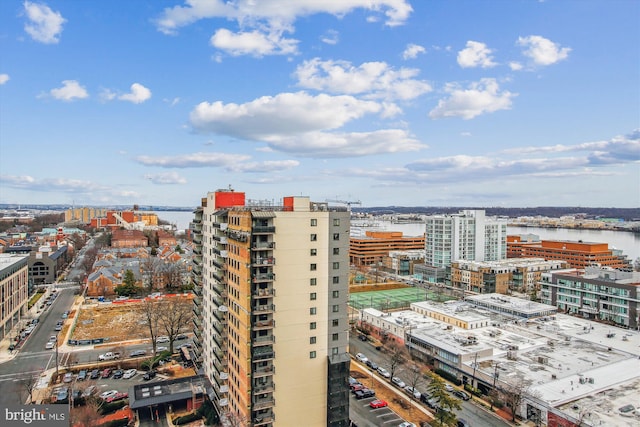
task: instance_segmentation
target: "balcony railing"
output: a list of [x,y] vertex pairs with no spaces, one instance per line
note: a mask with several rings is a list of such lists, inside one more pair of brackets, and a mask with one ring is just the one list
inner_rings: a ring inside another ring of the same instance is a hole
[[275,258],[271,257],[256,257],[252,259],[252,264],[255,266],[264,266],[275,265]]
[[252,392],[255,393],[268,393],[273,392],[275,388],[274,385],[273,381],[268,381],[264,383],[260,382],[255,382],[252,388]]
[[252,231],[254,234],[275,233],[275,226],[252,226]]
[[275,374],[275,370],[273,366],[271,365],[267,365],[269,366],[263,366],[254,368],[252,372],[254,378],[257,377],[271,376],[271,375]]
[[255,410],[265,409],[266,408],[272,407],[275,405],[275,401],[272,396],[271,398],[259,399],[254,400],[252,404],[252,408]]
[[275,280],[275,274],[273,273],[258,273],[253,276],[253,279],[252,279],[254,283],[261,282],[267,282]]
[[265,250],[275,249],[275,242],[254,242],[251,249],[256,251]]
[[275,296],[275,290],[272,288],[257,288],[252,293],[254,297],[270,297]]
[[270,345],[274,343],[274,337],[273,335],[270,335],[266,336],[257,336],[252,338],[252,342],[253,346],[255,346]]
[[275,311],[275,305],[273,304],[264,304],[262,305],[254,305],[252,309],[253,313],[254,312],[266,313]]
[[269,329],[273,328],[274,324],[274,320],[266,320],[262,321],[255,321],[253,325],[253,329],[256,330],[262,330]]

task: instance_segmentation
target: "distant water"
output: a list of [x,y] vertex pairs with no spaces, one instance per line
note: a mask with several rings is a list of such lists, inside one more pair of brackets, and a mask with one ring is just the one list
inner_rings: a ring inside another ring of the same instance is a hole
[[[640,234],[622,231],[600,230],[583,230],[552,228],[526,227],[508,227],[508,234],[537,234],[541,239],[577,241],[581,240],[586,242],[607,243],[610,248],[619,249],[632,261],[640,257]],[[425,225],[421,223],[404,223],[396,224],[389,221],[370,221],[366,227],[362,227],[357,230],[352,230],[352,235],[360,231],[363,236],[365,230],[380,231],[401,231],[406,236],[422,236],[425,231]],[[156,213],[160,219],[164,220],[176,225],[178,230],[186,230],[193,218],[193,212],[175,211],[161,211]]]

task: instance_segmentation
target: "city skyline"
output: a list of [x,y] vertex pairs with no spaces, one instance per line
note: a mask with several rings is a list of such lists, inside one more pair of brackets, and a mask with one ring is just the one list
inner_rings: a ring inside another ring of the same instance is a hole
[[347,0],[332,2],[264,0],[260,2],[201,0],[127,3],[126,13],[114,2],[34,1],[8,0],[0,5],[2,60],[0,76],[0,204],[63,203],[82,205],[123,204],[195,206],[205,192],[233,186],[258,199],[302,194],[318,201],[329,199],[361,201],[363,206],[610,206],[624,208],[640,206],[640,102],[638,2],[624,1],[421,2],[405,0]]

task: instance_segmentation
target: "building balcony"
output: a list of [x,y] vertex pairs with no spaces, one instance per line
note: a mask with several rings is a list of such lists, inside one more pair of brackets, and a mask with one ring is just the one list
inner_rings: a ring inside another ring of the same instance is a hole
[[259,410],[269,408],[275,406],[275,401],[272,396],[268,398],[259,399],[255,399],[252,403],[252,409],[255,410]]
[[229,239],[234,240],[240,242],[246,242],[250,239],[250,234],[247,232],[238,230],[228,229],[226,233]]
[[276,279],[275,278],[275,274],[273,273],[256,273],[258,274],[254,274],[252,279],[253,283],[266,282],[271,282]]
[[274,344],[275,338],[273,335],[269,335],[265,336],[256,336],[252,338],[252,344],[255,348],[257,346],[272,345]]
[[264,377],[271,376],[275,374],[275,370],[273,366],[270,364],[266,366],[255,367],[252,372],[252,376],[255,378],[259,378]]
[[265,266],[270,266],[275,265],[275,258],[271,257],[254,257],[256,258],[252,258],[252,264],[254,267]]
[[202,297],[202,286],[198,285],[194,285],[193,292],[198,298],[194,298],[194,300]]
[[265,360],[269,360],[275,358],[275,353],[272,347],[263,346],[259,347],[254,347],[252,353],[252,362],[257,363]]
[[276,232],[276,230],[275,226],[253,226],[252,229],[252,233],[255,234],[272,234]]
[[274,321],[275,320],[271,319],[270,320],[256,321],[254,321],[252,330],[264,330],[273,329],[274,325]]
[[263,413],[257,414],[253,416],[253,421],[252,425],[255,427],[262,426],[268,426],[272,424],[275,420],[275,419],[272,412],[271,414],[269,408],[267,413]]
[[[193,311],[194,315],[198,318],[200,318],[202,315],[202,311],[201,313],[200,307],[194,304]],[[195,303],[195,298],[194,301]]]
[[275,249],[275,242],[253,242],[250,248],[254,251],[261,251]]
[[269,287],[270,288],[258,288],[254,289],[252,293],[253,297],[258,297],[256,298],[265,297],[271,297],[275,296],[275,291],[273,288]]
[[195,316],[192,320],[194,324],[198,329],[202,330],[202,322],[201,317]]
[[275,310],[275,305],[273,304],[255,304],[252,308],[252,312],[259,313],[267,313],[274,312]]

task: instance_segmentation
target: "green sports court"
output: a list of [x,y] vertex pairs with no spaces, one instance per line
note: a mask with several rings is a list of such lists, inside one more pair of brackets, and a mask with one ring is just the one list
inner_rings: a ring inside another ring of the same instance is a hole
[[428,300],[437,301],[444,301],[452,299],[452,297],[434,292],[423,288],[413,287],[406,288],[363,292],[350,292],[349,305],[355,309],[374,308],[383,311],[409,308],[410,303]]

